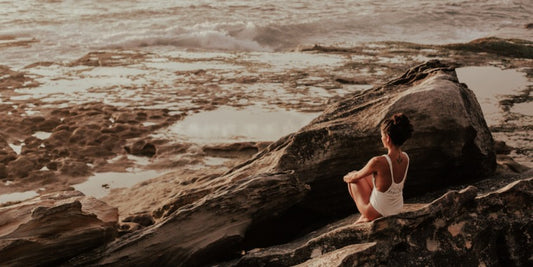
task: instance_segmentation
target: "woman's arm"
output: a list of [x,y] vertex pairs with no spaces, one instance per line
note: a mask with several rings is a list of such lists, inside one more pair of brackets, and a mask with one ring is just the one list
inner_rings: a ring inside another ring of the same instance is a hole
[[357,181],[357,180],[372,174],[376,172],[377,171],[378,157],[373,157],[361,170],[357,171],[353,171],[345,175],[343,179],[346,183],[353,183]]

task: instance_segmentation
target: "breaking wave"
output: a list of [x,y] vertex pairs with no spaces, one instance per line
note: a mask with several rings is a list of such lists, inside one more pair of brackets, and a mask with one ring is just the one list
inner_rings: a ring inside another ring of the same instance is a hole
[[125,36],[129,33],[120,34],[109,37],[103,42],[110,44],[104,47],[117,48],[131,48],[153,46],[174,46],[188,48],[199,48],[211,50],[259,51],[272,51],[272,48],[262,44],[254,39],[258,36],[258,27],[254,24],[249,22],[225,23],[206,23],[208,22],[186,27],[177,27],[162,31],[153,31],[141,35]]
[[[29,57],[38,58],[44,55],[51,60],[66,60],[78,57],[93,49],[120,48],[134,48],[158,46],[172,46],[180,48],[197,48],[209,50],[246,51],[282,51],[291,50],[301,45],[306,46],[315,44],[330,45],[348,45],[365,42],[382,41],[407,41],[417,43],[449,43],[466,42],[483,37],[492,36],[533,40],[533,34],[530,28],[533,2],[529,0],[447,0],[443,1],[421,0],[397,0],[377,1],[369,0],[347,1],[321,1],[317,0],[299,1],[269,0],[229,1],[195,0],[171,1],[160,0],[146,1],[115,0],[89,1],[62,0],[58,1],[21,0],[17,1],[0,1],[0,16],[3,26],[0,30],[0,39],[3,43],[2,62],[21,65],[29,62]],[[9,38],[39,40],[27,45],[11,45]]]

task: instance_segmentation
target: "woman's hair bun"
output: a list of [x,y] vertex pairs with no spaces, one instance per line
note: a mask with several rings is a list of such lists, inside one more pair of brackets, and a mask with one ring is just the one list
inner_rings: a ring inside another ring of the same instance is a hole
[[402,113],[397,113],[393,115],[392,118],[394,122],[394,125],[400,126],[401,125],[405,125],[409,124],[409,120],[406,115],[405,115]]
[[408,118],[405,114],[401,113],[396,113],[388,119],[384,121],[381,128],[391,139],[392,143],[398,146],[400,146],[408,139],[412,136],[413,128]]

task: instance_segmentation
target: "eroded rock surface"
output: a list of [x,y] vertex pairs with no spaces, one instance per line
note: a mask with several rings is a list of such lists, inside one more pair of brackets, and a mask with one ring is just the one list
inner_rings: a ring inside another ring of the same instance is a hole
[[0,265],[10,266],[17,265],[38,266],[63,262],[87,250],[102,246],[116,237],[118,216],[117,209],[109,206],[105,203],[94,198],[85,196],[77,191],[67,191],[59,193],[47,194],[24,202],[0,208]]
[[[47,185],[57,189],[59,181],[89,176],[92,172],[100,172],[112,168],[111,159],[127,153],[147,157],[153,157],[158,151],[157,146],[147,136],[157,129],[165,127],[180,119],[181,115],[169,115],[167,110],[121,109],[101,103],[84,103],[86,104],[65,108],[59,108],[43,111],[43,116],[11,116],[15,109],[9,106],[0,106],[0,113],[5,118],[0,124],[4,128],[0,128],[0,178],[5,178],[31,188],[29,184],[34,183],[38,186]],[[19,147],[20,151],[14,151],[12,147]],[[2,187],[0,192],[11,189]],[[122,170],[129,166],[123,163]]]
[[379,265],[394,266],[448,266],[458,264],[472,266],[524,266],[532,264],[531,253],[533,246],[533,229],[531,219],[533,215],[533,209],[529,204],[533,199],[533,173],[529,172],[529,178],[521,179],[495,191],[480,194],[475,186],[471,186],[459,191],[451,191],[427,205],[408,205],[403,212],[397,215],[378,219],[373,222],[355,225],[351,224],[356,220],[353,216],[339,224],[328,226],[297,241],[280,246],[252,250],[239,260],[223,264],[229,266],[288,266],[292,265],[307,266],[375,266]]
[[96,252],[96,255],[84,255],[72,261],[73,264],[81,264],[142,265],[181,265],[186,266],[207,264],[216,259],[228,259],[236,256],[240,250],[247,228],[253,221],[262,219],[269,216],[289,203],[298,201],[302,198],[306,188],[290,174],[279,173],[277,174],[263,174],[238,181],[221,187],[195,202],[185,206],[153,225],[123,237],[112,243],[108,247]]

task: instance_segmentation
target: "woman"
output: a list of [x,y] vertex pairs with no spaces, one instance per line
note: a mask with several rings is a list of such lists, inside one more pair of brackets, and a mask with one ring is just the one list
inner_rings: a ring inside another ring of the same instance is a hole
[[344,176],[344,180],[348,185],[348,190],[362,216],[355,223],[368,222],[380,217],[393,215],[401,212],[403,205],[403,196],[402,192],[409,165],[409,158],[407,154],[401,150],[401,147],[406,140],[411,137],[413,128],[408,119],[404,114],[398,113],[383,122],[381,126],[381,138],[383,145],[388,151],[386,155],[373,157],[360,171],[353,171]]

